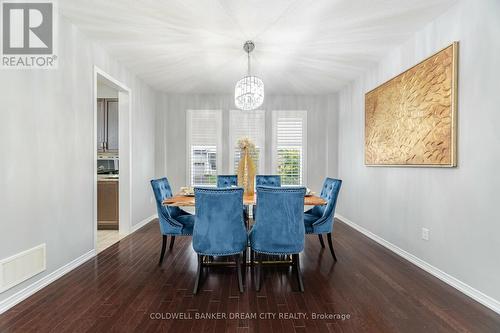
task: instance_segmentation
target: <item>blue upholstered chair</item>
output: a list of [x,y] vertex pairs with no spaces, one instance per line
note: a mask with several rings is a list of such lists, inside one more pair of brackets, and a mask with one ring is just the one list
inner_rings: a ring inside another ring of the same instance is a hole
[[261,282],[262,254],[273,255],[292,255],[294,267],[297,272],[297,277],[300,290],[304,291],[300,268],[299,253],[303,251],[304,247],[305,230],[304,225],[304,196],[307,190],[303,187],[289,187],[281,188],[257,186],[257,212],[255,218],[256,221],[249,235],[251,249],[255,252],[258,260],[256,288],[259,292]]
[[[217,178],[217,187],[220,188],[228,188],[238,186],[238,176],[236,175],[218,175]],[[248,217],[249,219],[248,211],[248,207],[244,205],[244,218],[246,223],[248,223]]]
[[322,235],[326,233],[331,254],[334,260],[337,261],[332,242],[331,236],[333,228],[335,208],[340,189],[342,184],[342,180],[330,178],[326,178],[323,185],[320,196],[327,201],[327,205],[323,206],[316,206],[304,213],[304,221],[305,229],[307,234],[317,234],[322,247],[325,247]]
[[238,186],[238,179],[237,175],[218,175],[217,178],[217,187],[220,188],[227,188],[235,186]]
[[243,188],[195,188],[196,219],[193,232],[193,249],[198,255],[198,265],[196,278],[193,293],[197,293],[201,278],[201,271],[204,256],[236,256],[239,286],[240,292],[243,292],[243,288],[241,267],[242,253],[246,250],[247,242],[247,233],[243,218]]
[[[281,176],[279,175],[256,175],[255,180],[255,187],[260,186],[277,187],[281,187]],[[255,220],[255,218],[257,209],[256,206],[253,206],[253,214]]]
[[257,186],[282,187],[281,186],[281,176],[279,175],[256,175],[255,184]]
[[159,263],[160,266],[164,257],[168,234],[171,236],[169,250],[172,250],[176,236],[185,236],[192,235],[195,218],[193,215],[179,208],[180,207],[165,206],[161,203],[167,198],[172,197],[172,191],[167,178],[160,178],[162,179],[151,180],[151,184],[156,200],[160,229],[163,237],[162,246]]

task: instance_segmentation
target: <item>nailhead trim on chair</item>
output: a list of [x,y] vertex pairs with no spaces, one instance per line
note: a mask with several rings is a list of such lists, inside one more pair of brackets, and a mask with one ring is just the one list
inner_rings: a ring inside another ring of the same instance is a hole
[[241,249],[243,250],[235,252],[219,253],[209,253],[195,252],[200,255],[217,256],[226,256],[238,254],[243,252],[246,249]]
[[198,191],[206,193],[210,193],[214,194],[223,195],[228,193],[237,192],[243,191],[243,188],[239,187],[226,188],[222,189],[205,188],[199,187],[195,187],[195,192]]
[[250,248],[254,251],[262,254],[277,255],[288,255],[297,254],[303,252],[303,248],[301,251],[297,252],[271,252],[263,251],[252,248]]
[[259,189],[264,190],[267,192],[299,192],[304,190],[304,187],[280,187],[280,188],[265,186],[261,185],[256,187]]

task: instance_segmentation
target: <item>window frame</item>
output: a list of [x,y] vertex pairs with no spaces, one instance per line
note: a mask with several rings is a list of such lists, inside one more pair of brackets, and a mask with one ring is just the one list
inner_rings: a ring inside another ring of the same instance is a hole
[[302,142],[301,148],[302,152],[300,176],[301,178],[301,184],[283,185],[284,186],[307,186],[307,149],[308,151],[307,142],[307,110],[272,110],[272,146],[271,153],[272,165],[271,163],[272,170],[271,174],[278,174],[278,139],[277,126],[279,118],[301,118],[302,124]]
[[259,159],[257,169],[261,174],[265,173],[266,161],[267,154],[266,145],[266,115],[265,110],[241,111],[243,110],[229,110],[229,140],[228,144],[229,156],[229,172],[233,174],[237,174],[237,170],[235,164],[235,149],[236,141],[240,138],[236,138],[235,131],[233,125],[233,115],[239,112],[248,113],[260,113],[262,118],[262,122],[263,122],[261,131],[262,137],[261,139],[262,145],[259,145]]
[[[192,143],[192,120],[196,115],[197,112],[214,112],[216,125],[215,134],[216,143],[215,141],[216,152],[216,171],[215,176],[221,173],[222,169],[222,153],[223,155],[222,146],[222,110],[218,109],[188,109],[186,113],[186,186],[195,187],[216,187],[216,180],[214,184],[193,184],[192,165],[192,147],[202,147],[205,145],[195,144]],[[212,147],[214,144],[207,144],[206,147]]]

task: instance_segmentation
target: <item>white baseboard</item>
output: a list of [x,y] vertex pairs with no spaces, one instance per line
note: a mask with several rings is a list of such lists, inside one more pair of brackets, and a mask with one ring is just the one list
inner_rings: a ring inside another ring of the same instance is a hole
[[[1,314],[22,301],[56,280],[68,273],[90,259],[96,256],[96,250],[92,248],[92,250],[84,254],[42,278],[2,301],[0,301],[0,314]],[[136,231],[158,217],[157,214],[155,214],[132,226],[130,234]]]
[[363,227],[336,213],[335,217],[371,239],[412,263],[451,286],[497,313],[500,314],[500,301],[497,300],[487,295],[450,275],[419,258],[393,244],[378,236]]
[[155,214],[147,218],[132,226],[130,234],[136,231],[141,228],[147,224],[151,222],[155,219],[159,217],[157,216],[159,215]]
[[58,279],[95,256],[97,252],[93,249],[88,252],[84,254],[63,266],[59,268],[23,289],[14,294],[2,301],[0,301],[0,314],[1,314],[9,309],[27,298],[43,288]]

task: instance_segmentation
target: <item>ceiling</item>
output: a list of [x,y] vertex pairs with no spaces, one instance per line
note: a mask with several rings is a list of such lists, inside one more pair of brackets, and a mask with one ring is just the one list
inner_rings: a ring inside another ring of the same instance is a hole
[[171,93],[232,93],[236,81],[246,73],[247,59],[242,47],[244,42],[249,39],[255,42],[256,48],[252,55],[252,73],[263,78],[267,93],[286,94],[322,94],[334,92],[375,64],[385,53],[405,40],[414,32],[450,7],[457,0],[211,0],[172,0],[166,1],[144,0],[65,0],[59,2],[62,13],[92,39],[98,41],[120,62],[156,89]]

